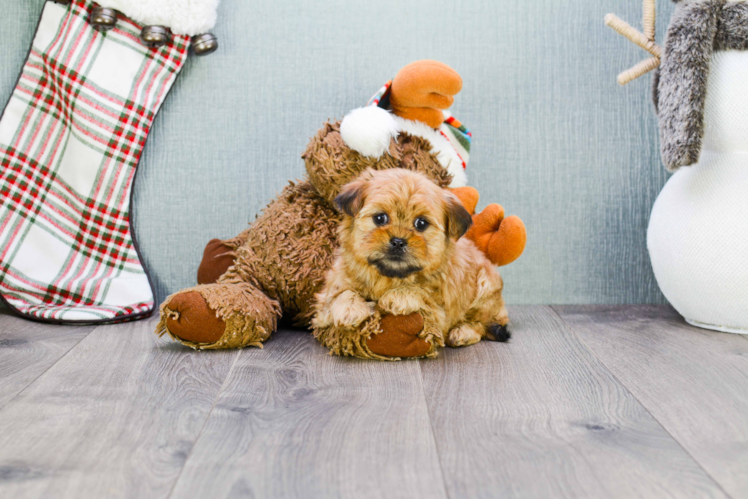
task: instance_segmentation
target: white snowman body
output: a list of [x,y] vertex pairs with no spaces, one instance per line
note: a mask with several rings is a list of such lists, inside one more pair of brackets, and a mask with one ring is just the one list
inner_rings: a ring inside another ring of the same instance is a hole
[[690,323],[700,327],[731,332],[748,334],[748,51],[725,50],[714,52],[709,73],[705,105],[703,146],[698,163],[678,169],[668,181],[654,204],[648,230],[648,247],[655,276],[664,295],[677,311]]

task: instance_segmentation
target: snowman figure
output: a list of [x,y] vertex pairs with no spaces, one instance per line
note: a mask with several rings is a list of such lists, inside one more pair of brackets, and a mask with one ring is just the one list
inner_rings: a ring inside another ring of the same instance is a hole
[[676,0],[677,6],[670,23],[663,51],[654,42],[654,0],[645,0],[645,32],[641,34],[612,15],[606,16],[606,24],[652,53],[653,57],[619,76],[619,82],[623,84],[655,68],[654,99],[659,119],[662,160],[668,170],[674,172],[654,204],[648,230],[648,247],[655,276],[664,296],[689,323],[699,327],[729,332],[748,334],[748,2],[719,0]]

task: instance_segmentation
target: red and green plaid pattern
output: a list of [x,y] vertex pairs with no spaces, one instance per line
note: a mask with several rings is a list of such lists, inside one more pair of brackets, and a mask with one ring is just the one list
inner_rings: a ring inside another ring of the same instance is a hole
[[147,48],[140,40],[141,27],[121,16],[115,29],[105,33],[94,31],[87,20],[95,4],[87,0],[76,0],[66,6],[47,1],[27,62],[0,121],[0,294],[15,311],[32,318],[59,322],[78,321],[90,322],[129,319],[150,314],[154,307],[153,292],[132,239],[130,228],[130,198],[135,172],[152,123],[188,55],[189,37],[175,36],[162,48]]

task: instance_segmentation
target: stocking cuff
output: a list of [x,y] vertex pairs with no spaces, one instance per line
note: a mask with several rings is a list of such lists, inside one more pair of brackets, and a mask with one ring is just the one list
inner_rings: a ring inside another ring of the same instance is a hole
[[98,5],[118,10],[131,19],[144,25],[156,25],[168,27],[174,34],[191,36],[209,32],[215,25],[217,17],[216,12],[219,0],[97,0]]

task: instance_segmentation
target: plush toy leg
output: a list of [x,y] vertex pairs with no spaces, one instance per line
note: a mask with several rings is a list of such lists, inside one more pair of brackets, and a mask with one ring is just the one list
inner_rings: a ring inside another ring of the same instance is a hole
[[208,242],[205,248],[202,259],[197,272],[197,284],[209,284],[217,282],[220,277],[234,264],[235,259],[234,248],[225,244],[222,240],[217,239],[213,239]]
[[242,347],[250,345],[260,347],[277,328],[277,321],[281,314],[280,304],[260,290],[247,283],[218,283],[209,285],[202,285],[181,291],[167,298],[160,307],[161,318],[156,331],[158,335],[168,334],[171,338],[195,349],[218,349]]
[[419,337],[424,325],[423,317],[417,313],[401,316],[389,315],[383,316],[380,322],[380,328],[381,332],[372,334],[366,343],[371,351],[379,355],[395,358],[418,357],[426,356],[431,353],[436,353],[433,345],[427,341]]
[[202,260],[198,268],[197,279],[198,284],[208,284],[217,282],[220,277],[234,264],[236,257],[236,250],[245,244],[249,237],[250,229],[248,228],[235,237],[227,240],[212,239],[208,243],[205,248]]
[[331,354],[337,355],[352,356],[365,359],[386,360],[398,360],[402,358],[436,357],[438,353],[436,344],[419,336],[423,332],[424,322],[422,316],[417,313],[405,316],[383,315],[378,312],[357,328],[330,327],[315,329],[313,334],[322,344],[330,349]]

